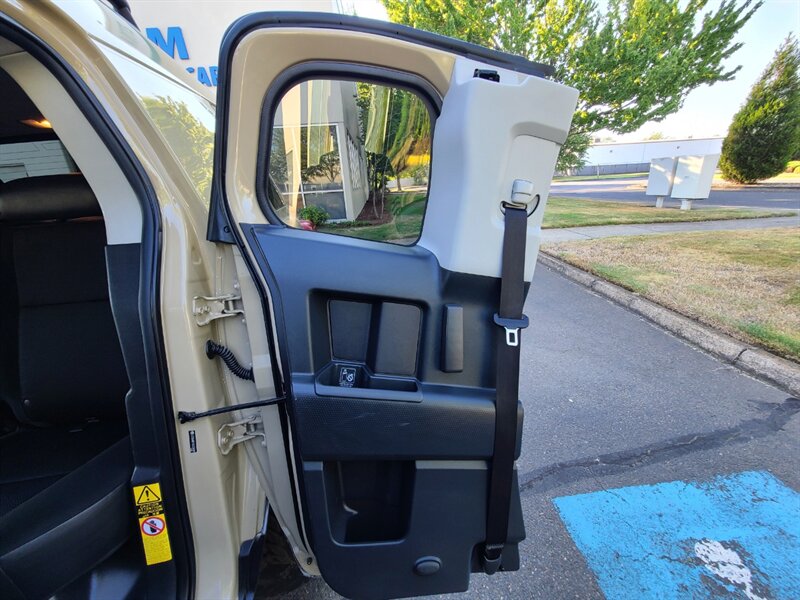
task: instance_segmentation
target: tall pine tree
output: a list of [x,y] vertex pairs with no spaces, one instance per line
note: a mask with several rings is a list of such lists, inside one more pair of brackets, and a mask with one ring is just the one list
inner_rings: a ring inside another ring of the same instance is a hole
[[720,167],[725,178],[738,183],[750,183],[777,175],[782,171],[800,142],[800,51],[797,41],[791,34],[778,49],[773,60],[753,87],[746,102],[735,116],[723,144]]

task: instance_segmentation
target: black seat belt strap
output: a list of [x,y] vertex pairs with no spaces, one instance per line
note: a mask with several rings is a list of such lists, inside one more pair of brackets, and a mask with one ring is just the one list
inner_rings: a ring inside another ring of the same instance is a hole
[[501,287],[499,309],[494,316],[494,322],[503,329],[497,337],[496,364],[496,392],[494,450],[490,473],[486,533],[483,560],[484,571],[489,574],[495,573],[500,567],[502,553],[507,537],[513,482],[518,420],[518,401],[520,354],[520,330],[528,327],[528,318],[523,314],[524,292],[524,271],[528,214],[526,210],[506,204],[501,275]]

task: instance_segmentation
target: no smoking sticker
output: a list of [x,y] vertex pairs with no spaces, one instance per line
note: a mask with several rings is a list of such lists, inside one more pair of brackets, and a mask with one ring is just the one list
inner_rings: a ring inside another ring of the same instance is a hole
[[151,517],[144,520],[141,525],[141,529],[144,534],[150,536],[154,536],[162,534],[165,529],[165,523],[163,519],[159,517]]
[[167,528],[160,485],[156,482],[144,485],[134,486],[133,493],[145,555],[147,565],[152,565],[170,561],[172,557],[171,548]]

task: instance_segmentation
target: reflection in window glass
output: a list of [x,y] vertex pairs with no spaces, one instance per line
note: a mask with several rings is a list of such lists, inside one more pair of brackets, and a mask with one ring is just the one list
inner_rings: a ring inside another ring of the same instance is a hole
[[338,145],[338,126],[325,124],[302,127],[276,127],[273,132],[269,171],[273,181],[283,197],[282,203],[286,206],[297,205],[301,209],[308,206],[317,206],[326,210],[330,219],[346,219],[346,213],[341,164]]
[[290,226],[374,240],[406,244],[414,243],[419,237],[427,199],[431,141],[431,120],[427,107],[417,95],[410,91],[364,82],[313,80],[293,86],[282,99],[274,117],[268,169],[267,196],[274,211]]
[[214,105],[178,81],[169,78],[108,48],[104,48],[105,53],[117,69],[124,75],[126,83],[136,95],[183,167],[203,200],[209,202],[213,164],[213,154],[215,119]]

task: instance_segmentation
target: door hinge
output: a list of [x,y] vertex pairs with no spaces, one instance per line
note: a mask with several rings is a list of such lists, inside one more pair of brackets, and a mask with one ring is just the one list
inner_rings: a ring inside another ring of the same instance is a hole
[[193,300],[192,313],[198,326],[204,326],[217,319],[225,318],[244,314],[243,310],[237,303],[241,302],[241,296],[234,294],[228,294],[217,296],[195,296]]
[[218,431],[218,445],[223,455],[229,454],[233,447],[243,442],[253,439],[261,438],[261,445],[266,447],[266,435],[263,429],[263,422],[260,415],[253,415],[245,419],[229,423],[222,425]]

